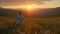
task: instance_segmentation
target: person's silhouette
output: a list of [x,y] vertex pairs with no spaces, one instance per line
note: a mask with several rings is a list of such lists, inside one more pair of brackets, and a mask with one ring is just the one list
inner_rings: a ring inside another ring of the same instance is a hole
[[21,12],[20,11],[18,17],[17,15],[17,20],[16,24],[23,24],[24,20],[24,18]]
[[21,28],[23,23],[24,23],[24,17],[20,11],[19,14],[18,14],[16,23],[15,30],[15,34],[17,31],[17,29]]

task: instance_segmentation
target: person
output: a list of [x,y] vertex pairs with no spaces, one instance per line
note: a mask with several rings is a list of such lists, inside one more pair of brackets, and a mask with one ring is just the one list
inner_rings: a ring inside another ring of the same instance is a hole
[[15,28],[15,32],[17,32],[17,29],[22,28],[22,27],[24,23],[24,17],[20,11],[18,15],[19,16],[17,16]]
[[21,26],[24,22],[24,17],[20,11],[19,14],[18,13],[16,24],[19,25],[20,24]]

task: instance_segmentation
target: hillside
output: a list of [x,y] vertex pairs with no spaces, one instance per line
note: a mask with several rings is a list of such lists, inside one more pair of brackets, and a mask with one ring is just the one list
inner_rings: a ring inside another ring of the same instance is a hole
[[[28,17],[60,17],[60,7],[56,7],[58,8],[50,8],[42,9],[38,9],[34,10],[35,12],[31,15],[28,14],[30,13],[23,12],[24,16],[26,17],[30,16]],[[18,12],[19,11],[21,11],[16,9],[14,10],[15,9],[10,9],[0,8],[0,16],[6,16],[13,17],[17,16]]]

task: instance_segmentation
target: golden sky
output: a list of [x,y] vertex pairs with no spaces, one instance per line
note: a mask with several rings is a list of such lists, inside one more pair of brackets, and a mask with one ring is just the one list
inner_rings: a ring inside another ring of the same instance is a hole
[[51,8],[56,7],[60,7],[60,0],[0,0],[0,7],[9,8],[23,8],[21,7],[25,8],[30,5],[31,7],[36,8]]

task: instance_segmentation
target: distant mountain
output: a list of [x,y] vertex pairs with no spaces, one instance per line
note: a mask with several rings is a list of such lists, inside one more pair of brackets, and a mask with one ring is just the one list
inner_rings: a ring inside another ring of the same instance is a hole
[[52,8],[40,9],[36,10],[35,15],[34,13],[35,16],[33,17],[60,17],[60,7],[56,7],[58,8]]
[[5,16],[10,17],[14,16],[13,17],[17,15],[17,11],[15,10],[10,9],[0,8],[0,16]]
[[[40,17],[38,18],[43,17],[60,17],[60,7],[55,7],[57,8],[51,8],[39,9],[34,10],[34,13],[30,15],[28,14],[30,13],[25,13],[27,12],[23,11],[23,15],[26,17],[34,17],[32,18],[36,17]],[[15,10],[13,9],[7,9],[0,7],[0,16],[4,16],[11,17],[16,17],[18,13],[18,11],[21,11],[16,9]]]

